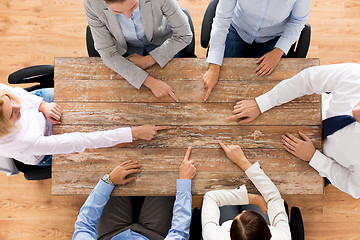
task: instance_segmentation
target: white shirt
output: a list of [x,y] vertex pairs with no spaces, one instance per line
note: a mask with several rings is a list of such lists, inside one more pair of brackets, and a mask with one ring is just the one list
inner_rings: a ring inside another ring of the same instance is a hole
[[49,136],[51,133],[51,129],[47,123],[46,117],[38,110],[43,98],[31,94],[21,88],[14,88],[0,83],[0,90],[10,93],[20,100],[21,110],[21,117],[17,123],[15,131],[7,135],[0,139],[0,156],[9,158],[13,158],[26,164],[36,165],[42,160],[45,155],[58,154],[63,154],[83,151],[87,148],[96,148],[113,146],[123,142],[132,142],[132,135],[130,127],[111,130],[88,133],[83,133],[75,132]]
[[[204,240],[230,240],[230,231],[232,220],[224,222],[221,226],[219,225],[220,213],[219,207],[230,205],[245,205],[249,203],[247,190],[245,184],[238,189],[230,190],[218,190],[207,192],[204,197],[202,208],[202,232]],[[270,222],[270,226],[269,227],[272,235],[272,239],[283,239],[290,240],[291,236],[288,218],[285,209],[283,200],[278,190],[271,180],[266,175],[260,167],[259,163],[257,162],[245,171],[245,173],[263,196],[268,205],[268,214]]]
[[254,42],[263,43],[268,41],[280,35],[280,37],[275,46],[281,49],[284,53],[288,52],[292,44],[296,42],[308,18],[311,4],[311,0],[247,0],[220,0],[217,6],[216,13],[212,27],[211,33],[209,53],[207,58],[207,62],[216,64],[221,66],[222,64],[225,47],[225,42],[230,24],[234,27],[241,38],[246,42],[250,44]]
[[[290,101],[298,97],[315,93],[319,94],[327,92],[331,92],[332,96],[328,104],[323,106],[324,119],[335,116],[342,115],[352,115],[352,110],[360,100],[360,64],[350,63],[330,65],[307,68],[290,79],[282,81],[271,90],[255,99],[262,113],[273,107]],[[320,173],[321,177],[327,177],[334,186],[356,198],[360,198],[360,123],[355,122],[339,130],[325,139],[323,143],[323,153],[316,151],[309,164]]]

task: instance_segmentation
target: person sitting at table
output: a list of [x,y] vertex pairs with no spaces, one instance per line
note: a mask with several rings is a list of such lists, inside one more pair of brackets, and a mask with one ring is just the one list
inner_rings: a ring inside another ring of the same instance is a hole
[[257,62],[258,66],[255,70],[256,74],[260,76],[268,76],[275,68],[284,54],[287,54],[291,46],[298,39],[307,20],[310,10],[311,0],[296,0],[284,1],[280,0],[258,1],[236,0],[219,0],[211,32],[209,51],[206,62],[209,63],[209,67],[203,78],[204,85],[207,90],[204,101],[208,99],[219,78],[220,70],[223,61],[223,57],[227,58],[236,57],[253,57],[258,58]]
[[[146,125],[135,127],[118,128],[113,130],[84,133],[76,132],[57,135],[52,135],[52,123],[59,124],[62,113],[60,106],[53,102],[53,89],[46,89],[38,90],[32,94],[21,88],[15,88],[0,83],[0,156],[8,158],[13,158],[26,164],[35,165],[51,165],[52,158],[51,154],[63,154],[83,151],[87,148],[95,148],[110,147],[125,142],[132,142],[133,138],[138,138],[146,140],[151,140],[158,130],[169,129],[169,126],[164,126]],[[36,96],[41,94],[43,97]],[[50,102],[44,102],[45,99]]]
[[[196,168],[194,165],[194,161],[189,158],[191,151],[191,147],[189,147],[179,168],[179,178],[176,183],[177,188],[176,199],[172,197],[156,196],[158,197],[149,196],[143,197],[143,203],[135,204],[134,198],[140,197],[114,196],[110,197],[110,195],[116,185],[123,185],[135,179],[131,174],[140,173],[141,164],[136,161],[128,161],[121,164],[114,169],[109,175],[107,174],[100,180],[80,210],[75,225],[75,231],[72,239],[76,240],[83,239],[110,239],[114,240],[119,239],[149,239],[153,240],[164,239],[189,239],[189,230],[191,218],[192,199],[191,192],[191,181],[196,173]],[[138,217],[133,211],[133,209],[139,210]]]
[[238,101],[234,107],[234,115],[228,118],[228,120],[240,119],[239,124],[249,122],[257,118],[260,114],[274,107],[290,101],[298,97],[315,93],[319,94],[323,93],[322,109],[323,113],[322,137],[324,141],[323,144],[323,153],[315,149],[309,137],[303,133],[299,132],[301,138],[295,137],[292,133],[287,133],[282,136],[282,141],[286,150],[290,153],[309,163],[313,168],[319,172],[322,177],[326,177],[330,181],[332,185],[356,198],[360,198],[360,160],[359,162],[360,151],[360,64],[352,63],[345,63],[341,64],[327,65],[308,68],[302,71],[291,78],[283,81],[278,84],[270,91],[252,100]]
[[[251,164],[245,156],[240,146],[236,145],[226,145],[219,141],[220,144],[229,159],[242,169],[262,195],[252,194],[248,194],[245,184],[236,189],[230,190],[220,190],[210,191],[205,194],[202,207],[202,231],[204,240],[241,239],[260,239],[264,240],[275,239],[291,239],[291,234],[288,219],[284,205],[284,201],[275,185],[266,175],[261,168],[258,162]],[[236,206],[235,211],[231,212],[226,216],[222,216],[224,212],[218,207],[223,207],[229,205]],[[238,205],[246,205],[253,204],[257,206],[257,209],[249,210],[245,210],[239,213]],[[255,211],[260,209],[263,214],[261,215]],[[266,221],[263,216],[268,213],[268,216]],[[224,221],[221,225],[219,221],[221,217]],[[270,219],[270,226],[266,223]]]
[[151,76],[143,70],[157,63],[163,68],[168,62],[192,41],[192,34],[187,17],[178,4],[176,0],[154,0],[150,1],[144,0],[84,0],[84,8],[94,41],[95,47],[105,64],[124,78],[132,85],[138,89],[143,85],[149,88],[156,97],[160,97],[170,95],[174,100],[178,101],[173,89],[166,83]]

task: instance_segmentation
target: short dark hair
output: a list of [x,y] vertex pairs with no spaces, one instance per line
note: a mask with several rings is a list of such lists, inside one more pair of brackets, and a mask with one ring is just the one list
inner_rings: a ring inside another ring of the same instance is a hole
[[264,218],[259,214],[253,211],[246,211],[239,217],[237,217],[233,220],[230,231],[230,236],[232,240],[271,240],[271,233],[269,228]]
[[128,0],[103,0],[107,3],[110,3],[121,2],[121,3],[126,1]]

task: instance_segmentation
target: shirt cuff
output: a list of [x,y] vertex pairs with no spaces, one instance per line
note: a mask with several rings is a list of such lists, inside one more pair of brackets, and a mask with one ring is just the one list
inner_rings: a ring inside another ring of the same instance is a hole
[[289,50],[293,43],[286,38],[284,37],[280,37],[276,44],[274,48],[278,48],[282,50],[285,54],[287,54]]
[[247,175],[248,176],[257,175],[257,173],[260,169],[261,170],[259,162],[257,162],[253,164],[245,171],[246,176]]
[[269,95],[269,92],[266,93],[256,98],[255,99],[259,108],[261,112],[262,113],[263,113],[268,110],[272,108],[273,107],[273,103],[272,105]]
[[328,158],[323,154],[320,151],[316,150],[315,153],[312,158],[309,162],[309,165],[319,172],[325,168],[322,166],[329,165]]
[[177,192],[190,192],[191,194],[191,180],[189,179],[177,179]]
[[95,191],[99,193],[100,193],[105,196],[110,196],[110,195],[115,187],[115,186],[109,184],[104,182],[104,181],[100,179],[97,185],[95,186],[94,191]]
[[131,127],[128,127],[124,128],[120,128],[117,130],[123,131],[125,132],[121,134],[124,134],[124,137],[123,142],[131,142],[133,141],[132,130],[131,132]]
[[214,64],[221,66],[222,66],[223,60],[223,55],[224,53],[213,51],[209,51],[208,57],[207,57],[206,62],[207,64],[211,63]]

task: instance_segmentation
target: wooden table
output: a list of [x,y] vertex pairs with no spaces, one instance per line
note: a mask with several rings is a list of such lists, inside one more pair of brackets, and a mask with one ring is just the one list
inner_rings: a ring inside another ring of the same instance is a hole
[[231,189],[246,183],[249,192],[256,192],[255,188],[243,172],[227,158],[217,142],[218,138],[226,144],[239,144],[243,149],[245,154],[251,162],[259,161],[264,171],[274,182],[282,194],[323,194],[323,182],[319,174],[306,163],[286,152],[282,147],[281,134],[287,132],[296,133],[300,130],[308,135],[313,141],[317,149],[321,149],[321,99],[319,95],[304,96],[260,115],[254,122],[239,126],[236,121],[226,121],[225,116],[231,116],[234,104],[241,99],[251,99],[269,90],[281,80],[291,77],[307,67],[319,65],[319,59],[282,59],[276,70],[268,77],[257,77],[253,72],[256,66],[255,59],[225,59],[219,81],[206,104],[202,101],[205,93],[201,76],[206,72],[205,59],[173,59],[164,69],[154,66],[147,70],[152,76],[165,81],[174,88],[180,103],[175,103],[171,97],[156,98],[146,86],[138,90],[134,88],[118,75],[103,64],[100,58],[55,58],[55,100],[63,109],[62,124],[54,126],[53,134],[81,131],[86,132],[113,129],[118,127],[148,124],[171,125],[171,130],[160,131],[151,142],[137,140],[132,143],[121,144],[111,148],[88,150],[84,152],[54,156],[52,174],[52,194],[89,194],[101,177],[120,163],[127,160],[136,160],[143,164],[142,172],[135,181],[114,190],[113,195],[175,195],[179,167],[188,146],[193,146],[191,157],[196,161],[197,173],[192,184],[192,194],[201,195],[210,190],[219,189]]

